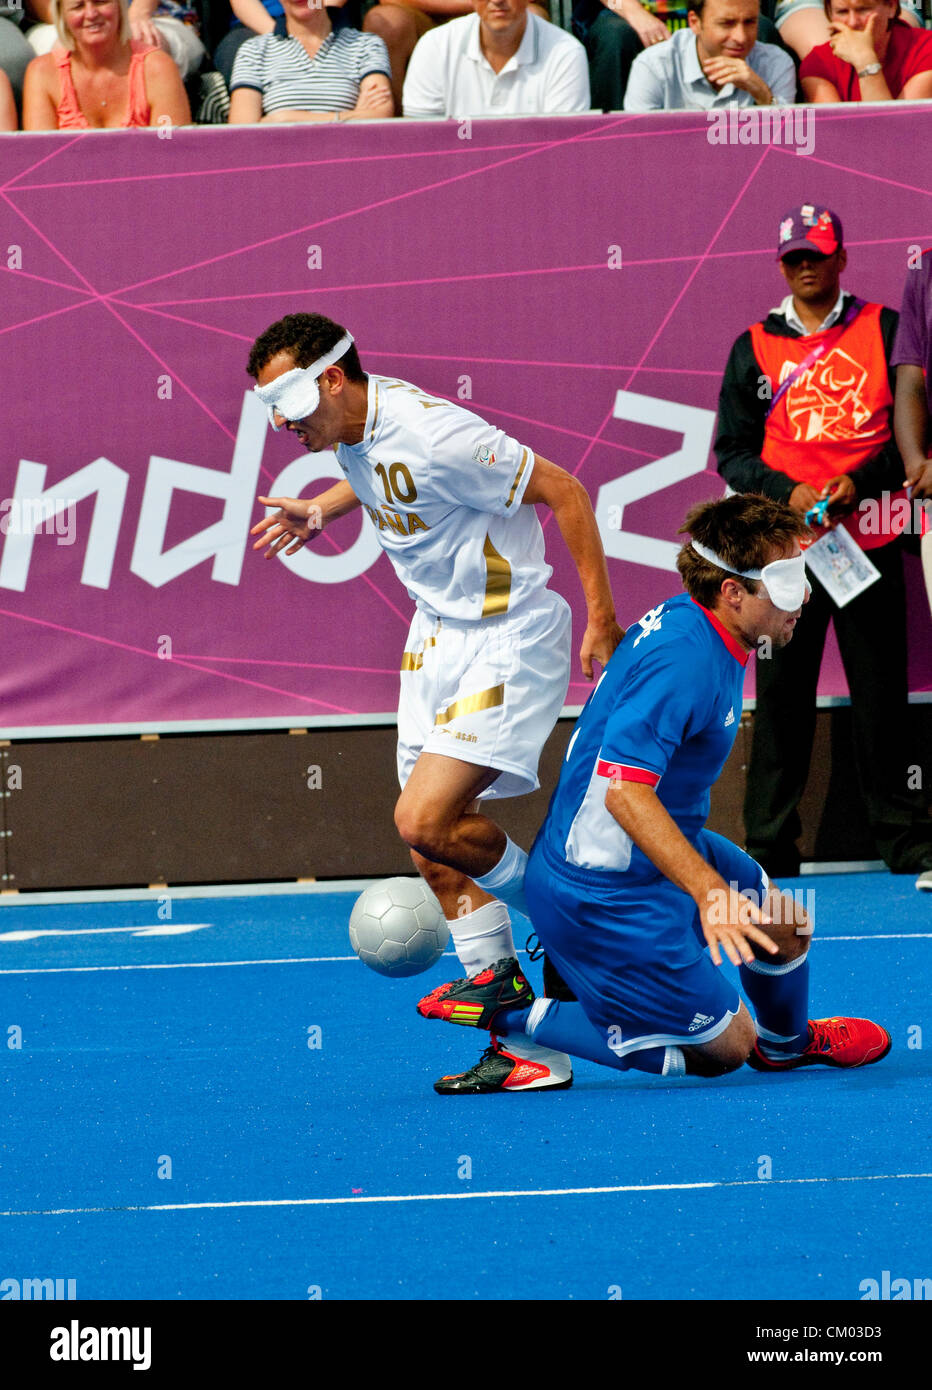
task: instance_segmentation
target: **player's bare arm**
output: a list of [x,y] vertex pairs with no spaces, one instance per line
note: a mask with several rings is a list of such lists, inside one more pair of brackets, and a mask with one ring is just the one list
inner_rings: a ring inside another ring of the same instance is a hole
[[923,367],[910,364],[902,364],[896,367],[896,389],[894,411],[894,425],[896,440],[905,468],[905,482],[914,488],[913,495],[920,498],[932,497],[932,462],[926,456],[928,428],[929,424]]
[[606,808],[630,838],[667,878],[692,897],[698,908],[703,930],[714,964],[721,965],[720,946],[733,965],[754,960],[752,941],[772,955],[777,953],[778,945],[759,926],[770,923],[770,915],[749,899],[733,892],[717,872],[688,841],[648,784],[617,780],[611,782],[606,798]]
[[587,626],[580,651],[580,664],[586,679],[593,679],[593,659],[605,666],[624,635],[624,630],[617,624],[603,546],[589,497],[584,486],[572,475],[540,455],[535,455],[534,469],[522,499],[525,504],[543,503],[551,509],[576,567],[587,604]]
[[330,522],[359,506],[359,501],[349,483],[341,481],[325,492],[311,499],[258,497],[258,502],[267,507],[278,507],[278,512],[264,519],[251,528],[250,534],[260,537],[252,547],[256,550],[266,549],[265,559],[273,557],[283,550],[289,555],[294,554],[317,535]]

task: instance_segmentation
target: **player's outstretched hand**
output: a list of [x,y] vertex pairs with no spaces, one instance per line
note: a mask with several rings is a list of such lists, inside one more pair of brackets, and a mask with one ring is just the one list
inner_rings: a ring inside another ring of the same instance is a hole
[[703,931],[714,964],[719,967],[722,962],[721,950],[733,965],[748,964],[754,959],[751,941],[762,947],[770,954],[776,954],[779,949],[770,936],[759,928],[772,922],[771,916],[751,899],[737,892],[723,882],[720,888],[713,888],[698,904]]
[[593,680],[593,660],[597,661],[604,668],[626,633],[613,618],[602,622],[590,620],[585,633],[580,651],[580,660],[582,672],[587,680]]
[[272,516],[266,517],[252,528],[250,534],[260,537],[253,545],[254,550],[266,549],[265,559],[273,557],[283,550],[289,555],[294,554],[323,529],[322,508],[312,499],[270,498],[261,496],[257,499],[261,505],[280,509]]

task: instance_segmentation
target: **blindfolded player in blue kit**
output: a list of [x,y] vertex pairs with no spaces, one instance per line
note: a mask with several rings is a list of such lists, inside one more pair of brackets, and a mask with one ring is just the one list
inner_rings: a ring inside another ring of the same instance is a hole
[[[570,741],[556,791],[528,862],[524,886],[529,911],[540,941],[579,1003],[534,998],[530,985],[516,1004],[513,960],[435,992],[431,1016],[490,1029],[493,1052],[506,1052],[508,1037],[521,1037],[623,1070],[718,1076],[748,1063],[759,1071],[781,1071],[815,1063],[854,1068],[880,1060],[891,1048],[888,1032],[868,1020],[849,1018],[808,1019],[810,919],[793,896],[781,893],[754,859],[722,836],[705,829],[712,788],[729,756],[740,721],[744,678],[751,652],[766,656],[790,642],[809,595],[802,549],[810,535],[801,516],[771,499],[747,493],[696,506],[687,517],[677,564],[686,592],[664,601],[630,627],[583,710]],[[720,967],[723,954],[740,969],[740,981],[754,1017]]]

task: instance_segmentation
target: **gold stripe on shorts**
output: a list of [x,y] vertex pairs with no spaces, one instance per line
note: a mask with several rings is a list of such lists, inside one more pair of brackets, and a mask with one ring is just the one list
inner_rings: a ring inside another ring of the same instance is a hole
[[510,507],[515,496],[516,492],[528,463],[529,459],[528,449],[524,448],[522,456],[522,459],[516,474],[506,503],[506,507]]
[[487,579],[481,618],[502,614],[507,611],[510,599],[512,573],[510,564],[506,558],[498,553],[487,534],[483,549],[486,565]]
[[[437,641],[437,633],[436,633],[423,642],[418,651],[404,651],[400,668],[402,672],[420,670],[423,664],[423,654],[427,648],[435,646]],[[441,625],[438,619],[437,629],[438,633]]]
[[457,717],[502,705],[504,701],[504,682],[498,685],[481,692],[468,696],[456,701],[445,710],[438,713],[435,718],[435,726],[447,724]]

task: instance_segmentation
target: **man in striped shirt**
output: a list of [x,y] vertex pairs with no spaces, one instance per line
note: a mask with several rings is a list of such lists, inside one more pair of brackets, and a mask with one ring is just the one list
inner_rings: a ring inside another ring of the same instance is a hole
[[303,0],[283,0],[285,12],[272,33],[260,35],[243,43],[236,55],[231,84],[230,124],[248,124],[274,122],[333,122],[341,120],[389,118],[395,113],[390,84],[391,72],[386,47],[379,37],[347,28],[334,31],[326,7]]

